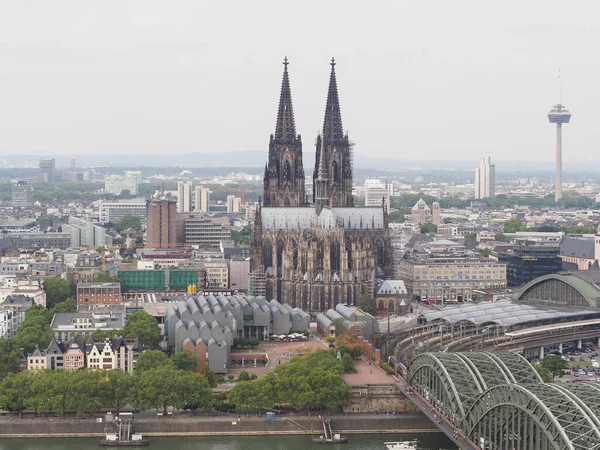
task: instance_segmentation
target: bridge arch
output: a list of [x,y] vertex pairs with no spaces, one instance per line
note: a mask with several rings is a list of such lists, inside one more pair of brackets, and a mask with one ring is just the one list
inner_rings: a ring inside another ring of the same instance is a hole
[[553,384],[538,383],[527,385],[505,384],[492,387],[481,394],[467,411],[462,426],[465,433],[473,441],[480,445],[480,438],[485,437],[491,448],[532,448],[564,450],[600,449],[600,431],[591,409],[581,400],[567,389]]
[[407,369],[407,380],[426,400],[447,417],[452,418],[455,423],[459,423],[465,416],[466,409],[464,405],[469,405],[483,390],[480,381],[466,362],[454,353],[424,353],[413,358]]

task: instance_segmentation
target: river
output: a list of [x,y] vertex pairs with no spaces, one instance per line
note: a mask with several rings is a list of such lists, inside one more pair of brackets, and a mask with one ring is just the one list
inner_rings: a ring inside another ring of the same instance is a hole
[[[239,436],[151,438],[150,450],[298,450],[305,450],[312,447],[309,436],[286,436]],[[438,433],[418,434],[348,434],[349,444],[328,445],[322,450],[386,450],[383,442],[405,440],[417,438],[419,442],[419,448],[425,450],[452,449],[457,448],[443,435]],[[6,439],[0,440],[0,450],[99,450],[99,439],[59,438],[44,438],[42,439]],[[324,446],[314,446],[315,450]],[[112,447],[101,447],[108,449]]]

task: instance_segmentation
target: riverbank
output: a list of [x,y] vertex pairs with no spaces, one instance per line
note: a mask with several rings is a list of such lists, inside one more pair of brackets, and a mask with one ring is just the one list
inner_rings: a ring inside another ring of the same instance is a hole
[[[135,431],[149,437],[195,436],[278,435],[315,435],[322,434],[322,426],[319,417],[289,416],[282,415],[270,420],[259,417],[227,417],[167,418],[158,420],[148,419],[135,420]],[[343,434],[426,433],[439,431],[424,415],[417,413],[408,413],[395,415],[331,415],[331,424],[334,432]],[[8,420],[4,419],[0,421],[0,438],[101,437],[105,435],[106,424],[87,420],[61,420],[25,419],[20,421],[14,418]]]

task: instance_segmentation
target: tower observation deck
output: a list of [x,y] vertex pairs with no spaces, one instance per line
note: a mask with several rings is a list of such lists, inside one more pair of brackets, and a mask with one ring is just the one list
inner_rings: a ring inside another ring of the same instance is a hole
[[562,197],[562,123],[569,123],[572,114],[567,110],[565,106],[559,103],[557,104],[549,111],[548,116],[550,123],[555,123],[557,126],[556,151],[556,162],[555,185],[555,201],[559,201]]

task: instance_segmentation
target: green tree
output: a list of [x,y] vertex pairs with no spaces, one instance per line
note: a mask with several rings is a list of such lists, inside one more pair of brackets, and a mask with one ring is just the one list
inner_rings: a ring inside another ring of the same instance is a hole
[[99,410],[102,406],[102,392],[100,384],[100,380],[101,372],[83,368],[73,372],[70,380],[71,398],[70,408],[76,411],[78,418],[83,415],[92,413]]
[[554,378],[551,372],[546,368],[541,366],[541,364],[537,363],[532,363],[533,366],[540,376],[544,382],[553,382]]
[[486,247],[481,249],[480,252],[482,255],[483,256],[487,258],[488,257],[491,255],[491,249]]
[[251,381],[240,381],[235,384],[234,388],[230,390],[227,396],[228,400],[238,406],[242,406],[248,412],[252,402],[252,398],[254,394],[254,386],[255,382]]
[[330,411],[340,411],[348,403],[350,388],[343,381],[342,374],[322,368],[312,372],[309,376],[309,382],[314,393],[316,401],[317,408],[324,408]]
[[120,220],[119,225],[120,229],[124,230],[129,229],[133,229],[139,233],[142,229],[141,220],[139,216],[131,215],[126,215]]
[[195,355],[189,352],[183,348],[178,348],[171,356],[171,360],[178,369],[187,371],[191,371],[195,369],[197,360]]
[[71,372],[55,371],[48,369],[44,371],[38,371],[31,373],[31,393],[27,403],[27,407],[34,410],[37,413],[49,412],[54,411],[61,413],[66,410],[66,403],[62,409],[58,408],[56,396],[58,392],[56,389],[58,377],[63,376],[70,376]]
[[126,324],[122,331],[123,337],[130,339],[139,338],[140,343],[151,349],[157,349],[162,338],[158,324],[155,318],[142,310],[138,310],[128,315]]
[[151,408],[160,409],[166,412],[167,408],[175,404],[174,381],[178,371],[172,364],[166,364],[142,372],[135,377],[135,402],[138,407],[142,409],[147,409]]
[[123,190],[122,190],[118,197],[122,199],[129,199],[133,197],[133,196],[130,190],[126,189],[125,189]]
[[585,226],[564,226],[564,225],[559,227],[559,231],[563,231],[567,234],[595,234],[596,230],[592,228]]
[[388,215],[388,221],[391,223],[404,223],[406,220],[405,210],[395,210],[391,211]]
[[49,309],[53,308],[55,305],[67,299],[71,294],[71,287],[68,282],[60,278],[46,278],[44,281],[44,290],[46,294],[46,307]]
[[232,237],[235,243],[244,245],[248,245],[252,243],[252,238],[253,230],[251,225],[247,225],[238,231],[236,230],[231,230]]
[[342,361],[344,364],[344,372],[347,373],[351,373],[355,372],[355,363],[350,353],[345,353],[342,357]]
[[208,382],[212,389],[213,388],[217,387],[218,382],[217,381],[217,375],[208,368],[206,365],[202,371],[202,375],[204,375]]
[[46,349],[51,341],[53,336],[52,330],[49,325],[51,319],[50,312],[41,306],[35,305],[26,312],[25,319],[14,339],[18,348],[23,348],[25,353],[32,353],[36,347],[42,349]]
[[502,233],[500,232],[495,234],[494,239],[497,241],[504,242],[506,239],[505,235]]
[[196,409],[208,407],[212,405],[212,390],[207,379],[203,375],[189,371],[181,370],[176,370],[171,387],[173,391],[173,406],[178,409]]
[[428,223],[424,223],[426,224],[421,224],[420,229],[420,233],[424,234],[433,233],[437,233],[437,225]]
[[268,409],[272,407],[278,397],[278,394],[276,390],[276,377],[273,372],[269,372],[268,374],[254,381],[253,380],[254,391],[254,395],[251,400],[251,407],[260,411]]
[[20,418],[22,412],[28,405],[29,398],[31,397],[31,374],[26,372],[11,374],[3,378],[0,384],[0,410],[4,410],[18,413]]
[[250,377],[248,373],[244,370],[241,371],[238,377],[238,382],[243,381],[250,381]]
[[510,219],[504,222],[503,233],[514,233],[520,231],[525,231],[527,230],[527,226],[521,221],[520,220],[515,218],[516,219]]
[[77,306],[75,300],[69,297],[63,301],[57,304],[51,309],[50,314],[53,317],[55,313],[60,313],[77,312]]
[[95,342],[104,342],[108,339],[110,341],[114,339],[114,337],[120,334],[119,330],[105,330],[99,329],[94,331],[91,335]]
[[164,352],[160,350],[148,350],[143,353],[138,357],[135,368],[135,374],[137,375],[150,370],[160,367],[164,366],[168,366],[173,367],[174,365],[172,360],[170,360]]
[[0,382],[8,375],[18,372],[20,365],[20,351],[17,342],[14,338],[9,339],[0,339]]
[[93,278],[93,282],[105,283],[109,283],[120,282],[118,276],[110,276],[108,272],[103,272],[98,274]]
[[335,411],[347,404],[349,393],[349,387],[343,381],[344,363],[336,357],[338,351],[317,351],[308,355],[292,358],[288,363],[276,366],[274,389],[277,394],[278,401],[292,405],[297,410],[314,410],[326,408]]
[[357,303],[358,308],[374,316],[375,316],[377,312],[377,308],[376,303],[374,299],[371,295],[365,293],[360,296]]
[[100,386],[103,403],[105,407],[115,408],[117,415],[123,407],[129,403],[133,388],[133,377],[128,373],[120,369],[114,369],[107,371],[101,375]]
[[546,369],[555,377],[561,377],[563,374],[563,370],[568,367],[567,361],[563,360],[560,355],[547,355],[542,359],[540,363],[541,367]]

